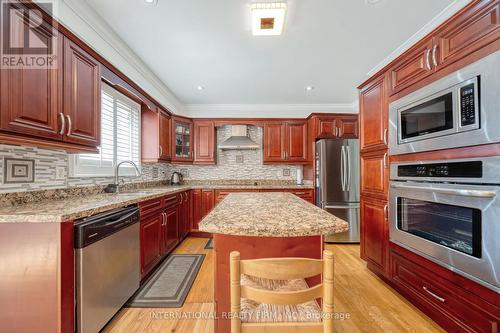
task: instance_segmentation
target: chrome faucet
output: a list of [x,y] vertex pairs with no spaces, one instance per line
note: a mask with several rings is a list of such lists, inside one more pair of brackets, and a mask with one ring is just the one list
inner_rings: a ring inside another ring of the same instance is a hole
[[138,167],[133,161],[128,160],[120,162],[116,165],[115,169],[114,178],[115,176],[114,183],[112,184],[107,184],[109,185],[105,188],[105,192],[112,193],[119,193],[119,170],[121,165],[124,164],[130,164],[134,167],[136,172],[136,176],[140,176],[140,171]]

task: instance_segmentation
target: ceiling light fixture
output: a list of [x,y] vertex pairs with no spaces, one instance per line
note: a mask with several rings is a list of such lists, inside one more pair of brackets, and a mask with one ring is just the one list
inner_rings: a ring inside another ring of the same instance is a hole
[[308,93],[309,92],[313,90],[314,88],[314,86],[306,86],[305,89]]
[[197,88],[198,91],[201,91],[205,89],[206,88],[200,85],[198,85]]
[[147,4],[154,5],[156,5],[158,0],[144,0]]
[[263,2],[259,3],[251,3],[252,27],[252,31],[253,35],[279,35],[282,33],[284,24],[286,8],[286,2]]

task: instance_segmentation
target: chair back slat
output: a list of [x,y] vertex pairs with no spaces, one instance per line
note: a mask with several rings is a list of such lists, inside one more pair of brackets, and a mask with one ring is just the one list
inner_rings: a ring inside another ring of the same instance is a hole
[[322,273],[323,268],[323,264],[322,260],[302,258],[283,258],[273,259],[240,260],[240,266],[241,274],[244,274],[256,277],[277,280],[302,279],[318,275]]
[[241,297],[249,299],[259,303],[279,305],[285,305],[300,304],[317,299],[322,297],[323,288],[322,283],[311,288],[298,291],[286,292],[280,292],[254,288],[249,286],[241,286]]

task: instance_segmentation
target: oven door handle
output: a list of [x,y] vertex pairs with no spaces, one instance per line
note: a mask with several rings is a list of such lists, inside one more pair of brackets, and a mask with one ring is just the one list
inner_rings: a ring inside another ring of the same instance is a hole
[[481,198],[492,198],[496,197],[496,192],[492,191],[472,190],[458,189],[454,189],[431,187],[407,186],[408,185],[391,184],[391,188],[400,189],[405,189],[419,191],[423,191],[430,192],[428,191],[437,192],[443,194],[456,195],[461,196]]

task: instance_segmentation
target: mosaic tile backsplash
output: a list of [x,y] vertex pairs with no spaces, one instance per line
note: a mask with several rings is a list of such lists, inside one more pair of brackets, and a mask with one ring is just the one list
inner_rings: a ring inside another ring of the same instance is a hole
[[[63,151],[50,150],[38,148],[0,144],[0,193],[40,190],[101,185],[105,185],[113,182],[113,177],[68,177],[68,154]],[[262,127],[249,126],[249,136],[261,146],[260,150],[226,151],[217,150],[217,165],[211,166],[178,165],[162,164],[142,164],[142,173],[140,177],[124,177],[125,182],[139,182],[168,180],[173,171],[179,171],[184,174],[184,178],[188,181],[238,180],[268,180],[291,181],[295,180],[297,172],[302,171],[302,165],[262,165]],[[34,182],[27,182],[5,183],[4,168],[5,159],[17,159],[34,160]],[[231,126],[218,127],[217,136],[218,144],[231,136]]]

